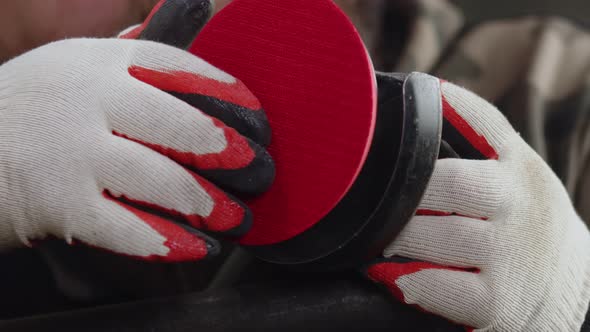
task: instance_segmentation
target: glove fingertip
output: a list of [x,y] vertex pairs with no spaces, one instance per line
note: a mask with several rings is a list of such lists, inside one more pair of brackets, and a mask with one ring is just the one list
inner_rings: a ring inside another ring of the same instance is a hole
[[168,238],[167,245],[172,251],[166,256],[166,260],[171,261],[190,261],[214,258],[221,252],[221,246],[219,241],[190,226],[180,223],[172,222],[177,226],[187,232],[179,237],[174,234]]
[[138,36],[139,39],[160,42],[165,44],[183,49],[188,48],[198,33],[206,23],[211,16],[213,11],[213,6],[210,0],[187,1],[183,0],[162,0],[156,6],[144,24],[144,28]]

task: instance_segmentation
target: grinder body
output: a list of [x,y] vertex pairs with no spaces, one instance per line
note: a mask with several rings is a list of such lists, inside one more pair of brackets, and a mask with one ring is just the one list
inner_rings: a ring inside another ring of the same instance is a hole
[[196,37],[189,51],[239,79],[259,98],[273,132],[271,144],[266,148],[275,161],[277,177],[267,193],[246,201],[254,216],[253,228],[237,242],[258,257],[269,262],[296,267],[327,269],[355,267],[376,256],[392,241],[412,217],[421,199],[433,171],[441,140],[442,114],[439,80],[425,74],[392,74],[376,73],[362,39],[346,15],[330,0],[235,0],[212,18]]
[[328,215],[306,231],[290,239],[270,245],[244,247],[259,258],[269,262],[298,268],[328,270],[359,266],[368,260],[377,257],[390,242],[398,235],[414,214],[430,180],[440,148],[442,127],[442,110],[439,80],[423,73],[400,74],[377,73],[378,101],[376,128],[368,156],[358,177],[346,195]]

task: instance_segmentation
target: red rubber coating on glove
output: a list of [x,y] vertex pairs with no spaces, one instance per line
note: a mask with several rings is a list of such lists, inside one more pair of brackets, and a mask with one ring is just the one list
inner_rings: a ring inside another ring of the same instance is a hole
[[234,0],[205,26],[189,50],[241,80],[258,98],[267,114],[273,133],[272,142],[268,149],[276,164],[276,180],[268,192],[262,196],[248,202],[254,214],[254,227],[240,242],[246,245],[265,245],[284,241],[304,232],[323,218],[345,195],[358,175],[369,150],[374,130],[377,100],[375,77],[372,64],[360,36],[344,13],[331,0]]

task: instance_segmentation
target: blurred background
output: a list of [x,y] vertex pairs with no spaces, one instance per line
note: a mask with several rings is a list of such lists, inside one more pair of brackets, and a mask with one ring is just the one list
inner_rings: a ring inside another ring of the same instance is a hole
[[458,0],[451,1],[459,6],[465,14],[466,22],[477,22],[483,20],[512,16],[533,15],[561,15],[586,25],[590,25],[590,2],[582,0],[562,0],[558,1],[552,0],[506,0],[484,1]]
[[[113,36],[130,25],[139,23],[143,19],[158,0],[106,0],[98,2],[91,0],[62,0],[46,1],[24,0],[22,1],[7,1],[3,3],[0,12],[0,63],[30,49],[56,39],[84,36],[109,37]],[[464,12],[467,24],[495,18],[535,14],[540,15],[560,15],[585,24],[590,24],[590,18],[587,14],[590,9],[590,2],[582,0],[564,0],[560,1],[544,0],[509,0],[487,1],[451,0]],[[353,18],[361,11],[379,7],[379,4],[387,1],[403,3],[408,3],[414,0],[334,0]],[[232,0],[216,0],[218,11]]]

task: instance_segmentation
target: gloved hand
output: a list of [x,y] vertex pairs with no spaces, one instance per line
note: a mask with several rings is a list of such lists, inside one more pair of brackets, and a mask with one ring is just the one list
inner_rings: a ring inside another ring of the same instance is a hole
[[240,81],[183,50],[150,41],[115,39],[73,39],[51,43],[16,58],[0,66],[0,249],[28,245],[50,236],[64,239],[70,243],[80,242],[121,254],[152,260],[175,261],[199,259],[218,252],[217,242],[194,228],[236,237],[248,230],[252,217],[247,207],[227,192],[259,194],[269,186],[274,176],[274,164],[264,148],[270,141],[270,130],[260,103]]
[[385,259],[370,266],[367,271],[369,277],[387,288],[398,300],[468,327],[483,331],[579,331],[586,314],[590,297],[590,236],[586,226],[575,211],[564,187],[549,167],[521,138],[497,109],[476,95],[450,83],[441,82],[444,117],[443,137],[461,158],[438,159],[432,178],[417,213],[400,235],[384,252]]

